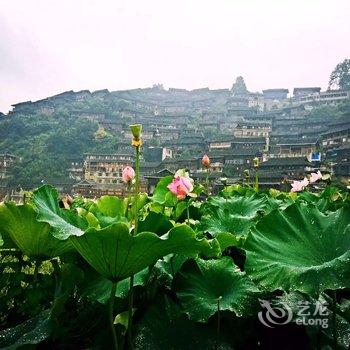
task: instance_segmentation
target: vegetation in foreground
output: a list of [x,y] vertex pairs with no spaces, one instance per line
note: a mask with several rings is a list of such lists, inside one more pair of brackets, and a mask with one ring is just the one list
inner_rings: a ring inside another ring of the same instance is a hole
[[[228,186],[216,196],[208,195],[209,189],[193,183],[183,171],[175,178],[166,177],[161,180],[152,196],[135,193],[124,199],[108,196],[93,200],[77,198],[73,201],[61,200],[53,187],[46,185],[36,190],[26,204],[19,205],[9,202],[0,204],[1,260],[0,347],[11,349],[22,347],[60,349],[106,348],[133,349],[297,349],[345,349],[349,348],[350,320],[349,298],[350,276],[350,221],[349,194],[328,186],[321,192],[284,193],[275,190],[259,191],[255,187]],[[264,318],[261,322],[263,301],[280,306],[281,315],[274,309]],[[126,180],[131,182],[134,173],[125,173]],[[303,320],[298,316],[302,306],[304,311]],[[288,311],[287,319],[282,318],[284,309]],[[323,319],[317,323],[316,315]]]

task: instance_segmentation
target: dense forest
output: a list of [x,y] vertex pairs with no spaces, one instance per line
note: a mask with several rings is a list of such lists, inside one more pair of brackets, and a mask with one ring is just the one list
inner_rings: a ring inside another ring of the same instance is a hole
[[15,155],[21,157],[21,162],[12,168],[10,183],[25,187],[26,185],[35,184],[42,182],[51,182],[68,181],[67,170],[70,159],[82,157],[85,152],[112,152],[115,148],[118,137],[107,133],[101,134],[98,133],[99,127],[97,123],[89,120],[80,120],[66,115],[62,116],[55,114],[51,116],[43,115],[34,115],[28,116],[16,115],[1,122],[0,133],[0,152],[7,152]]

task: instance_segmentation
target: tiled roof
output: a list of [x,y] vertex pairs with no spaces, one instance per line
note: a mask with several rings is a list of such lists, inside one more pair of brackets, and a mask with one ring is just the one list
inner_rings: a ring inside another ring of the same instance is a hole
[[307,157],[286,157],[284,158],[271,158],[268,160],[260,164],[260,167],[278,166],[289,165],[311,165],[311,163],[305,158]]

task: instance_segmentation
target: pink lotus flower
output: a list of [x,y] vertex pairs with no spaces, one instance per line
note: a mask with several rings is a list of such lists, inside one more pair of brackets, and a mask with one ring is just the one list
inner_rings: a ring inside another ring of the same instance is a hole
[[292,181],[294,182],[290,185],[292,186],[291,192],[299,192],[305,189],[306,186],[308,186],[309,182],[307,178],[302,179],[304,180],[298,181]]
[[301,181],[300,181],[303,188],[307,187],[309,185],[309,181],[306,177]]
[[318,173],[311,173],[311,177],[310,175],[309,181],[310,183],[314,183],[323,177],[322,176],[322,175],[320,171],[316,172]]
[[192,196],[192,191],[194,187],[193,182],[193,181],[189,176],[189,174],[182,169],[179,169],[175,174],[175,176],[171,184],[170,183],[167,187],[175,196],[176,194],[177,199],[182,200],[186,198],[186,196]]
[[208,156],[209,155],[204,155],[202,159],[202,165],[207,168],[210,166],[210,160]]
[[124,183],[131,183],[131,182],[135,177],[135,173],[134,169],[130,166],[126,166],[123,170],[122,175],[122,179]]

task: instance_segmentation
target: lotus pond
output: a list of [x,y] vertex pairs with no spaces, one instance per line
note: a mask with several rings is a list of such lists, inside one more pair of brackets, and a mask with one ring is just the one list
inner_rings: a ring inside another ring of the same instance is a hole
[[348,349],[350,342],[350,213],[348,193],[329,186],[319,192],[284,193],[274,190],[258,190],[251,187],[228,186],[215,196],[206,195],[203,186],[194,186],[192,196],[176,196],[169,188],[173,177],[165,177],[158,184],[152,197],[142,193],[136,199],[131,195],[123,200],[109,195],[95,200],[77,198],[72,201],[61,200],[53,187],[45,185],[33,192],[26,204],[0,203],[1,262],[0,297],[0,348],[75,349],[146,349],[154,350],[211,349]]

